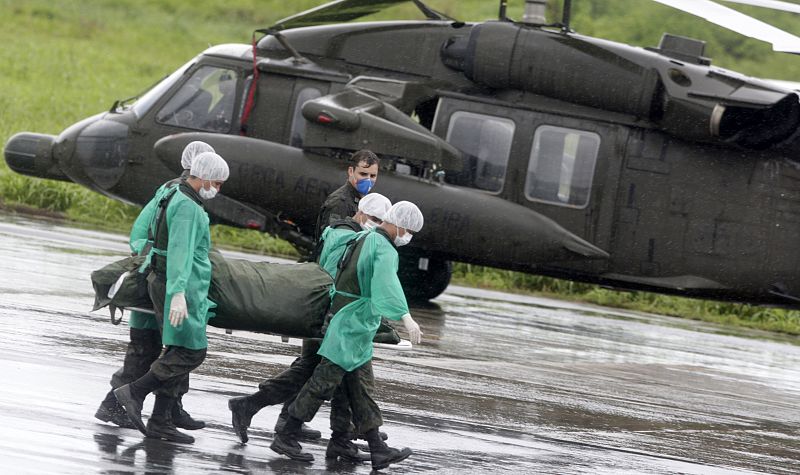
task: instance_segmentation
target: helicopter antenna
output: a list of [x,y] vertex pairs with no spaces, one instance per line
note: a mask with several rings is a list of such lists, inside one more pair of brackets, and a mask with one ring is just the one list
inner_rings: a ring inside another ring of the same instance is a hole
[[506,21],[508,20],[506,12],[507,12],[507,7],[508,1],[506,0],[500,0],[499,10],[499,14],[498,17],[500,21]]
[[569,23],[570,25],[571,9],[571,0],[564,0],[563,12],[562,19],[562,32],[569,32],[570,28]]
[[431,20],[450,21],[458,21],[446,15],[431,8],[426,5],[420,0],[413,0],[413,2],[418,9],[425,15],[427,19]]

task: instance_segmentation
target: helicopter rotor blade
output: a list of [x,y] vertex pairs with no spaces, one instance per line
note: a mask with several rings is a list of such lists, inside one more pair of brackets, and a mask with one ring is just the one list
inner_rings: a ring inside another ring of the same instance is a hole
[[800,54],[800,38],[796,36],[732,9],[723,6],[708,0],[653,0],[659,3],[695,15],[708,21],[746,36],[766,42],[771,43],[774,51]]
[[722,0],[731,3],[735,3],[766,8],[770,9],[790,12],[795,13],[800,13],[800,5],[792,3],[776,0]]

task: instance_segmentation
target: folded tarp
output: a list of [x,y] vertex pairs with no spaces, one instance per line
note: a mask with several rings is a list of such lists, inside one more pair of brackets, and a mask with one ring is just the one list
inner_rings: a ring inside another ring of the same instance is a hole
[[[321,330],[330,304],[329,292],[332,282],[330,275],[315,263],[293,264],[282,264],[225,258],[218,252],[212,251],[209,255],[212,265],[212,275],[209,298],[216,303],[215,317],[209,320],[209,325],[224,329],[254,331],[303,338],[322,338]],[[133,256],[112,263],[93,272],[91,277],[95,293],[94,311],[107,306],[113,308],[152,308],[143,274],[136,272],[145,259],[141,256]],[[400,343],[400,338],[391,326],[382,323],[374,340],[381,343]]]

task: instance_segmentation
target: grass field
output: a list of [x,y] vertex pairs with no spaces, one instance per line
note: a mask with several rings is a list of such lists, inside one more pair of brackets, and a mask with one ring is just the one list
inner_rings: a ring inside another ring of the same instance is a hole
[[[284,17],[325,2],[308,0],[281,1],[263,0],[196,1],[170,0],[0,0],[0,112],[0,142],[5,143],[15,132],[26,131],[55,134],[79,120],[109,108],[114,101],[136,95],[210,45],[249,42],[253,29],[265,27]],[[640,0],[577,0],[573,2],[574,20],[571,26],[582,33],[643,46],[656,46],[663,31],[709,40],[707,53],[716,64],[758,76],[800,81],[800,57],[772,54],[769,46],[726,31],[657,4]],[[506,271],[456,264],[454,282],[513,291],[542,293],[597,303],[800,334],[800,315],[796,312],[676,298],[653,294],[616,292],[592,286]],[[12,173],[0,160],[0,205],[8,209],[43,209],[78,223],[126,232],[139,209],[109,199],[72,184],[28,178]],[[293,251],[287,243],[255,232],[215,226],[212,237],[215,242],[271,253],[293,255]],[[472,21],[496,18],[498,2],[489,0],[429,0],[428,5],[459,19]],[[742,6],[743,11],[800,35],[800,27],[795,17]],[[377,15],[373,19],[420,18],[413,5],[402,5]],[[510,0],[509,17],[521,17],[523,0]],[[552,7],[551,18],[557,18],[558,7]]]

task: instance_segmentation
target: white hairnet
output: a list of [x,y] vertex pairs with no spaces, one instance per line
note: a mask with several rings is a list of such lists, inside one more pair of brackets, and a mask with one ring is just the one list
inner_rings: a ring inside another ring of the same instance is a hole
[[389,199],[382,195],[377,193],[370,193],[360,199],[358,206],[358,210],[368,215],[376,217],[382,220],[384,219],[387,212],[392,205]]
[[422,229],[424,221],[422,213],[416,205],[407,201],[401,201],[394,204],[388,211],[383,219],[384,221],[416,233]]
[[182,152],[181,163],[183,169],[190,170],[194,159],[201,153],[206,152],[216,152],[211,146],[204,142],[200,141],[193,141],[186,146]]
[[196,156],[191,166],[190,174],[195,177],[205,180],[214,181],[225,181],[229,176],[229,167],[223,158],[214,152],[203,152]]

